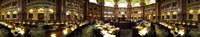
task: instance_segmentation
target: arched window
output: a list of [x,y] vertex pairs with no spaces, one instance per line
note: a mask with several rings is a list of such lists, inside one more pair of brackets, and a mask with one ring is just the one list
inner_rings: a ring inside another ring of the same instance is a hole
[[179,13],[175,11],[174,13],[173,11],[173,19],[177,19],[177,14]]
[[33,18],[33,11],[35,10],[31,9],[28,11],[29,13],[28,12],[29,18]]
[[140,3],[138,2],[134,4],[133,7],[140,6]]
[[154,0],[150,0],[149,3],[150,4],[156,3],[156,1]]
[[7,18],[10,18],[10,12],[7,12]]
[[49,9],[49,13],[53,14],[55,11],[53,9]]
[[127,4],[125,3],[119,3],[118,7],[127,7]]
[[104,6],[106,6],[113,7],[113,3],[109,2],[105,2]]
[[19,12],[15,11],[13,13],[13,18],[17,18],[17,13]]
[[38,13],[44,13],[44,9],[40,8],[39,10],[38,8]]
[[193,10],[189,10],[188,14],[189,18],[189,19],[193,19]]
[[89,2],[93,3],[97,3],[97,0],[89,0]]
[[49,16],[52,21],[54,17],[54,12],[56,12],[52,9],[49,9]]

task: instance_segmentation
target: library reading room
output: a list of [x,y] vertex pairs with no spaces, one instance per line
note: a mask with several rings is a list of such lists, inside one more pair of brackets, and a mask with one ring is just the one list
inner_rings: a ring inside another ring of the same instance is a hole
[[0,0],[0,37],[199,37],[200,35],[200,0]]

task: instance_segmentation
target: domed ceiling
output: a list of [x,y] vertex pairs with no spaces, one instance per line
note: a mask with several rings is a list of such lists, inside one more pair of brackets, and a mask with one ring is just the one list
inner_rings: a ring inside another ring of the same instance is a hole
[[[126,0],[104,0],[104,4],[105,2],[104,6],[113,7],[115,4],[115,1],[118,1],[116,4],[118,4],[118,7],[127,7],[128,3],[128,1]],[[143,1],[145,1],[143,2],[147,5],[152,4],[157,2],[155,0],[130,0],[131,2],[130,3],[132,7],[136,7],[141,5],[139,4]],[[88,0],[93,3],[97,3],[97,0]]]

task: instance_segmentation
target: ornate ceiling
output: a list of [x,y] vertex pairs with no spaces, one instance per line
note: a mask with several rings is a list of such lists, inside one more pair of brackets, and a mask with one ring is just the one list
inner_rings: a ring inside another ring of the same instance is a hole
[[[128,4],[131,5],[132,7],[140,6],[140,3],[143,2],[147,5],[155,3],[155,0],[104,0],[104,3],[105,3],[104,5],[107,6],[113,7],[114,5],[118,5],[118,7],[127,7]],[[96,1],[97,2],[97,0],[89,0],[94,2]],[[100,1],[103,1],[103,0],[100,0]],[[98,0],[99,1],[99,0]]]

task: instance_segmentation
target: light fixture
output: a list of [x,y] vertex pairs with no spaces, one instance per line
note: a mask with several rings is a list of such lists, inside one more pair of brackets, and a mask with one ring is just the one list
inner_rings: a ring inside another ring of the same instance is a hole
[[10,13],[11,12],[7,12],[8,16]]
[[17,14],[17,11],[14,11],[13,14]]
[[67,34],[68,33],[68,29],[66,27],[63,31],[63,34]]
[[170,12],[168,12],[167,15],[170,15]]
[[143,12],[140,11],[137,13],[141,14]]
[[53,33],[52,32],[51,37],[56,37],[56,35],[57,34]]

